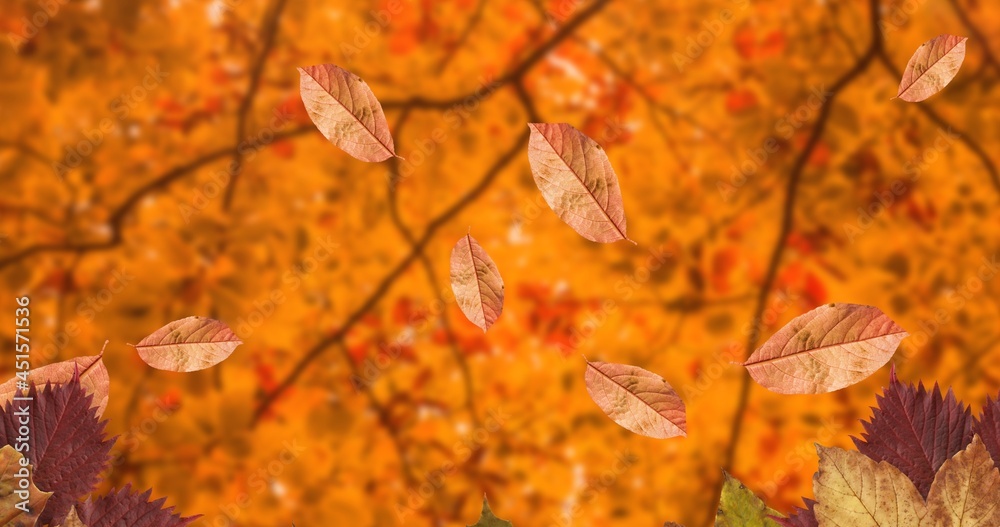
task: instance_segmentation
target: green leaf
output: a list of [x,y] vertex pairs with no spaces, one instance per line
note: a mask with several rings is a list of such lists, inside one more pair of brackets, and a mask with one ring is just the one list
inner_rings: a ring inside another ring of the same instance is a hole
[[484,495],[481,517],[477,523],[469,527],[513,527],[511,522],[497,518],[492,512],[489,506],[486,496]]
[[770,516],[782,516],[778,512],[765,506],[762,500],[745,487],[739,480],[724,472],[725,480],[721,496],[720,504],[715,523],[715,527],[780,527]]

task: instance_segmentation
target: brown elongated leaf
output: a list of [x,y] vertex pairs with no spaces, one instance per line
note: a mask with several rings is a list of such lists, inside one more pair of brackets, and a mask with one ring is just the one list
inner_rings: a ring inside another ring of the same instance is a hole
[[380,162],[395,156],[394,145],[381,105],[367,84],[355,74],[330,63],[299,68],[300,78],[300,94],[308,114],[321,133],[330,141],[355,158],[368,162]]
[[[23,456],[13,446],[5,445],[0,450],[0,527],[31,527],[35,525],[39,514],[52,493],[40,491],[34,484],[29,477],[23,478],[18,473],[31,475],[31,466],[22,466]],[[27,488],[21,488],[20,483],[25,480],[29,481]]]
[[950,35],[941,35],[921,45],[911,57],[904,71],[899,87],[897,97],[908,102],[917,102],[925,100],[943,89],[957,74],[965,58],[967,38]]
[[636,366],[588,361],[585,381],[588,392],[597,405],[616,423],[637,434],[660,439],[686,435],[686,416],[684,403],[668,382],[659,376]]
[[178,372],[188,372],[201,370],[217,364],[229,357],[236,347],[243,343],[226,324],[217,320],[196,316],[191,316],[165,325],[140,341],[134,346],[143,360],[152,367],[163,370]]
[[[110,380],[108,373],[102,359],[102,355],[79,357],[65,361],[51,364],[34,369],[30,372],[29,381],[41,386],[47,383],[58,384],[64,384],[71,381],[75,373],[79,372],[79,380],[86,393],[93,396],[93,402],[97,409],[98,418],[102,415],[108,404]],[[0,407],[5,406],[7,402],[11,401],[17,391],[17,383],[22,380],[15,377],[0,385]]]
[[917,527],[925,516],[927,507],[913,483],[895,467],[885,462],[876,462],[857,452],[817,445],[819,456],[819,469],[814,477],[814,491],[817,501],[814,511],[820,527]]
[[889,361],[899,344],[909,334],[876,307],[853,304],[827,304],[795,318],[770,338],[750,356],[744,365],[756,382],[775,393],[794,394],[826,393],[852,385],[866,378]]
[[495,264],[486,252],[476,240],[468,234],[457,242],[451,253],[451,285],[460,309],[470,321],[485,331],[494,324],[502,312],[504,297],[504,286],[503,281]]
[[977,434],[969,446],[944,463],[936,476],[927,499],[928,512],[922,526],[931,527],[983,527],[1000,525],[1000,474],[981,438]]
[[628,239],[626,233],[626,222],[622,198],[617,178],[605,152],[596,142],[568,124],[531,123],[528,149],[529,161],[535,181],[545,200],[561,219],[588,240],[607,243]]

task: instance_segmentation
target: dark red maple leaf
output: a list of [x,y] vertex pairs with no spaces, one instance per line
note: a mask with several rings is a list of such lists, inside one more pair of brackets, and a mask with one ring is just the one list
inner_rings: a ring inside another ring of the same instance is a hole
[[77,506],[77,512],[81,521],[89,527],[184,527],[200,517],[200,515],[184,518],[173,512],[173,507],[163,508],[165,497],[152,502],[148,501],[152,491],[148,490],[141,494],[132,491],[129,483],[120,490],[96,499],[91,499]]
[[973,426],[974,433],[979,435],[990,453],[995,465],[1000,466],[1000,395],[998,399],[994,400],[988,397],[979,420]]
[[39,489],[53,493],[39,517],[38,525],[58,525],[62,523],[73,505],[94,489],[110,458],[109,453],[115,439],[106,439],[104,432],[106,422],[99,421],[96,410],[92,405],[92,396],[85,393],[77,378],[68,383],[54,385],[48,384],[40,392],[32,383],[27,394],[31,401],[9,401],[0,412],[0,445],[6,444],[16,446],[22,416],[16,414],[27,411],[30,417],[26,456],[33,467],[33,481]]
[[775,522],[784,527],[819,527],[819,523],[815,516],[814,509],[816,503],[814,500],[804,499],[806,508],[797,508],[792,512],[788,518],[771,517]]
[[906,475],[926,498],[935,475],[943,463],[968,446],[973,438],[971,409],[956,400],[954,394],[950,389],[944,397],[937,383],[930,392],[920,383],[917,387],[899,382],[893,370],[889,387],[877,399],[878,408],[873,408],[873,415],[870,422],[861,421],[865,431],[862,435],[863,439],[852,438],[859,451],[875,461],[885,461],[893,465]]

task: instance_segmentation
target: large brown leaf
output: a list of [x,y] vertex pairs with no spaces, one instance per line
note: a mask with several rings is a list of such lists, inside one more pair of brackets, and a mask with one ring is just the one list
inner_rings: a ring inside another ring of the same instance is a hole
[[636,366],[588,361],[585,379],[588,392],[597,405],[616,423],[637,434],[660,439],[686,435],[686,416],[684,403],[668,382],[659,376]]
[[460,309],[470,321],[485,331],[494,324],[502,312],[504,297],[504,286],[503,281],[495,264],[486,252],[476,240],[468,234],[457,242],[451,253],[451,285]]
[[367,84],[355,74],[331,64],[323,64],[299,68],[300,78],[300,94],[308,114],[321,133],[330,141],[357,159],[369,162],[380,162],[395,156],[394,145],[381,105]]
[[[110,379],[102,359],[102,355],[94,356],[79,357],[33,369],[30,374],[30,382],[41,386],[47,383],[58,384],[64,384],[73,380],[74,374],[78,373],[80,382],[87,394],[93,395],[93,403],[97,408],[97,416],[101,416],[108,405]],[[21,380],[15,377],[0,385],[0,407],[11,401],[17,391],[17,383]]]
[[909,334],[876,307],[853,304],[826,304],[792,320],[755,351],[744,364],[755,381],[771,391],[786,394],[826,393],[852,385],[866,378],[889,361],[901,341]]
[[545,200],[561,219],[588,240],[607,243],[628,239],[626,233],[626,222],[621,194],[617,178],[605,152],[596,142],[568,124],[532,123],[530,127],[529,160],[534,179]]
[[940,91],[956,76],[965,58],[967,38],[950,35],[941,35],[921,45],[911,57],[904,71],[899,87],[897,97],[908,102],[917,102],[925,100]]
[[192,316],[165,325],[140,341],[135,347],[143,361],[157,369],[179,372],[188,372],[201,370],[217,364],[229,357],[242,342],[224,322],[204,317]]

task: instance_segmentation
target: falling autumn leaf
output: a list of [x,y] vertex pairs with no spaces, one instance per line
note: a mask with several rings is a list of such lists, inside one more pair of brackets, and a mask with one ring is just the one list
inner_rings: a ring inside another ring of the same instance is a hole
[[604,150],[594,141],[568,124],[529,123],[531,130],[528,149],[529,161],[534,179],[545,200],[561,219],[588,240],[607,243],[628,239],[626,233],[626,222],[621,193],[616,175]]
[[[97,408],[98,416],[102,415],[108,404],[110,382],[108,372],[104,364],[102,355],[80,357],[39,367],[31,371],[30,381],[35,384],[41,386],[47,383],[62,384],[69,382],[78,374],[80,383],[88,395],[93,395],[93,403]],[[15,377],[0,385],[0,408],[13,398],[17,390],[17,383],[20,379]]]
[[899,87],[897,97],[908,102],[917,102],[925,100],[943,89],[957,74],[965,58],[967,38],[950,35],[941,35],[921,45],[910,59],[904,71]]
[[[30,479],[24,479],[17,474],[26,468],[22,466],[23,455],[15,450],[14,446],[6,445],[0,448],[0,526],[9,527],[30,527],[34,525],[40,512],[52,493],[40,491]],[[28,499],[24,500],[16,491],[19,488],[28,492]],[[30,513],[21,510],[17,506],[25,501]],[[20,487],[21,482],[25,482],[29,488]],[[31,471],[30,466],[27,471]]]
[[636,366],[588,361],[585,379],[588,392],[597,405],[614,421],[632,432],[649,437],[664,439],[679,436],[686,436],[686,424],[685,405],[671,385],[661,377]]
[[331,142],[359,160],[370,162],[380,162],[395,156],[394,145],[381,105],[367,84],[353,73],[331,64],[324,64],[300,68],[300,94],[308,114],[321,133]]
[[201,370],[217,364],[228,358],[231,354],[242,342],[225,323],[212,319],[195,316],[191,316],[165,325],[140,341],[135,347],[143,361],[156,369],[178,372],[189,372]]
[[497,518],[490,509],[486,496],[484,495],[481,516],[478,522],[470,527],[513,527],[511,522]]
[[885,462],[876,462],[858,452],[816,445],[819,455],[819,469],[814,478],[814,492],[818,503],[814,509],[821,527],[917,527],[926,513],[926,505],[914,485],[896,468]]
[[460,308],[469,320],[485,331],[494,324],[502,312],[504,297],[504,286],[503,281],[495,264],[486,252],[476,240],[468,234],[457,242],[451,253],[451,286]]
[[787,394],[827,393],[852,385],[866,378],[889,361],[899,344],[909,334],[876,307],[851,304],[827,304],[819,307],[792,320],[755,351],[744,364],[755,381],[773,392]]

